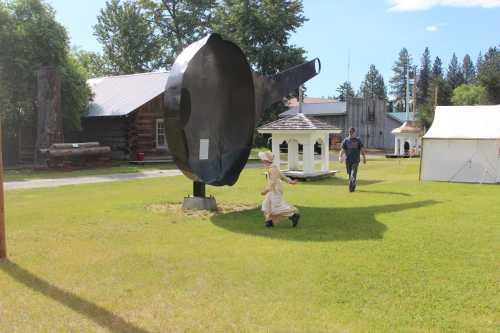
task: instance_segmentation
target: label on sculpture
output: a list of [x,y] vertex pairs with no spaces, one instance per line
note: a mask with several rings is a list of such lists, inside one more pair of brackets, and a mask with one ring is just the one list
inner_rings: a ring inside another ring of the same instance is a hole
[[200,139],[199,160],[208,160],[209,158],[209,139]]

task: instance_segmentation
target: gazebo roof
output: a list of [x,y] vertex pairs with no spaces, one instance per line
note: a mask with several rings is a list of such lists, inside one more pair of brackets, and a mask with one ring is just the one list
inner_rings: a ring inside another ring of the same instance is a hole
[[259,127],[257,131],[262,132],[286,131],[290,130],[311,131],[331,131],[333,132],[339,129],[315,117],[309,116],[300,113],[293,116],[282,118]]
[[397,128],[392,131],[393,134],[406,134],[410,133],[417,134],[421,134],[422,132],[422,130],[418,127],[407,121],[405,121],[402,125],[402,126]]

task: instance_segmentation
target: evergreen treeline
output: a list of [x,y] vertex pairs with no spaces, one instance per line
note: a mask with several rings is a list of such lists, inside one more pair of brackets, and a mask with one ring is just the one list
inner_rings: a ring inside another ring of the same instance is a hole
[[[418,117],[423,126],[429,127],[432,122],[435,105],[466,105],[489,104],[500,104],[500,45],[497,47],[490,47],[484,55],[480,52],[475,64],[469,54],[465,55],[461,61],[454,52],[449,64],[445,69],[441,60],[438,56],[432,60],[429,48],[426,47],[420,59],[419,65],[413,64],[413,60],[406,48],[402,48],[392,68],[394,74],[389,81],[391,99],[394,111],[405,111],[407,80],[415,79],[417,95],[416,96]],[[354,94],[350,81],[343,82],[337,89],[338,94],[336,98],[342,101],[348,96],[369,97],[376,97],[388,100],[387,90],[383,78],[374,65],[371,65],[357,94]]]

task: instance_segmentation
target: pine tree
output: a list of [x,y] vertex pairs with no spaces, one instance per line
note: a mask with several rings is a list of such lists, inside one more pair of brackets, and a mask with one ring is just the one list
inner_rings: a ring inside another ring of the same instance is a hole
[[461,66],[459,66],[457,57],[456,56],[454,52],[450,63],[448,67],[447,76],[446,78],[452,90],[459,86],[465,82],[464,78],[464,74],[462,71]]
[[417,90],[418,88],[417,97],[417,101],[418,105],[422,104],[426,102],[428,98],[430,93],[431,77],[431,62],[429,49],[430,48],[426,47],[422,56],[421,61],[421,65],[419,73],[419,78],[417,84]]
[[438,57],[436,57],[433,64],[432,69],[432,78],[439,77],[443,77],[443,73],[442,62],[440,58]]
[[387,96],[386,89],[383,77],[376,68],[375,65],[371,64],[369,70],[366,75],[364,80],[361,84],[360,91],[360,96],[367,97],[371,98],[376,97],[385,100]]
[[482,53],[480,50],[478,57],[476,61],[476,72],[478,75],[480,71],[483,63],[484,61],[482,54]]
[[406,91],[408,76],[411,69],[411,58],[406,48],[403,48],[399,53],[398,59],[395,63],[392,68],[394,74],[390,81],[391,93],[395,96],[397,104],[403,104],[403,110],[406,106]]
[[478,83],[486,88],[488,102],[492,104],[500,104],[500,45],[499,48],[495,47],[491,47],[487,52],[484,57],[484,61],[478,74]]
[[340,101],[344,102],[349,97],[354,97],[354,91],[350,82],[349,81],[345,81],[340,85],[339,86],[336,91],[339,93],[338,97],[336,98]]
[[466,54],[463,60],[462,71],[463,71],[465,84],[472,84],[475,80],[475,78],[476,74],[474,65],[469,55],[467,54]]

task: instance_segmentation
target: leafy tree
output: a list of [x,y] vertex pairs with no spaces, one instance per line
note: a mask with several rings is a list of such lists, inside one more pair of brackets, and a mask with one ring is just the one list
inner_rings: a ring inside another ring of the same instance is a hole
[[363,97],[377,97],[385,100],[387,96],[386,89],[383,77],[376,68],[375,65],[371,64],[369,70],[366,75],[364,80],[361,84],[360,92]]
[[113,74],[113,70],[104,57],[100,54],[96,52],[87,51],[79,49],[75,49],[72,51],[72,55],[78,63],[84,70],[87,78],[92,78],[105,76]]
[[487,52],[484,57],[484,61],[480,68],[478,75],[478,83],[485,87],[487,94],[487,98],[489,103],[494,104],[500,104],[500,50],[496,47],[492,47]]
[[426,47],[422,56],[421,60],[421,64],[419,74],[419,78],[417,82],[417,101],[418,105],[423,104],[428,98],[430,94],[431,76],[431,62],[429,49],[430,48]]
[[433,64],[432,69],[432,78],[439,77],[443,77],[443,73],[442,62],[440,58],[438,57],[436,57]]
[[160,46],[159,39],[156,35],[154,26],[143,9],[136,2],[129,0],[111,0],[106,2],[105,8],[101,10],[97,18],[98,23],[94,27],[94,33],[98,41],[102,44],[104,52],[104,56],[112,70],[116,74],[126,74],[146,72],[159,68],[159,60]]
[[452,58],[452,59],[449,65],[447,73],[447,80],[452,90],[454,89],[465,82],[464,78],[464,74],[462,71],[461,66],[459,66],[457,57],[456,56],[454,52]]
[[1,116],[5,121],[6,135],[12,139],[17,135],[19,127],[26,123],[35,126],[36,117],[35,113],[36,83],[36,72],[42,66],[51,66],[57,68],[62,80],[61,103],[65,131],[78,129],[80,116],[86,110],[86,106],[90,93],[85,81],[85,77],[69,55],[69,42],[67,33],[63,26],[56,21],[53,9],[45,3],[39,0],[16,0],[8,2],[0,2],[0,66],[0,85],[2,93],[0,94]]
[[472,84],[475,80],[475,78],[476,74],[474,65],[469,55],[467,54],[466,54],[463,60],[462,70],[464,75],[464,80],[465,84]]
[[337,98],[338,100],[343,102],[347,100],[347,98],[352,97],[354,97],[354,91],[350,82],[348,81],[346,81],[340,85],[339,86],[336,91],[340,94],[338,96]]
[[154,24],[156,30],[159,34],[159,41],[161,46],[161,50],[159,59],[161,67],[169,68],[173,63],[177,55],[188,45],[206,35],[210,30],[217,5],[217,1],[213,0],[140,0],[139,3],[145,10],[149,18]]
[[451,99],[453,105],[473,105],[484,104],[486,100],[486,90],[483,86],[477,85],[467,84],[463,84],[453,90],[453,95]]
[[[221,0],[212,21],[213,31],[236,43],[245,53],[252,68],[259,73],[266,75],[271,75],[300,63],[304,62],[305,50],[290,43],[290,34],[303,25],[306,20],[303,14],[302,0]],[[263,116],[262,122],[266,122],[277,118],[278,114],[284,110],[283,105],[278,105],[266,111]]]
[[409,73],[411,69],[411,58],[406,48],[403,48],[399,53],[398,58],[392,68],[394,74],[390,81],[391,92],[395,97],[397,105],[402,105],[404,111],[406,104],[406,97],[407,81],[409,78]]
[[81,117],[87,109],[89,100],[91,96],[91,91],[86,82],[87,77],[87,73],[84,67],[80,64],[75,56],[70,54],[65,60],[64,65],[60,68],[61,78],[61,108],[63,116],[63,126],[66,137],[75,130],[81,129]]
[[[417,116],[420,122],[424,127],[429,128],[432,123],[434,116],[434,109],[435,105],[442,106],[450,105],[450,101],[452,93],[452,91],[447,81],[441,76],[435,76],[432,81],[430,89],[432,92],[428,99],[419,109]],[[437,91],[437,102],[434,95]]]
[[433,121],[434,117],[434,107],[433,103],[429,100],[423,104],[419,109],[419,111],[417,114],[417,119],[420,123],[423,128],[429,128],[431,125]]

